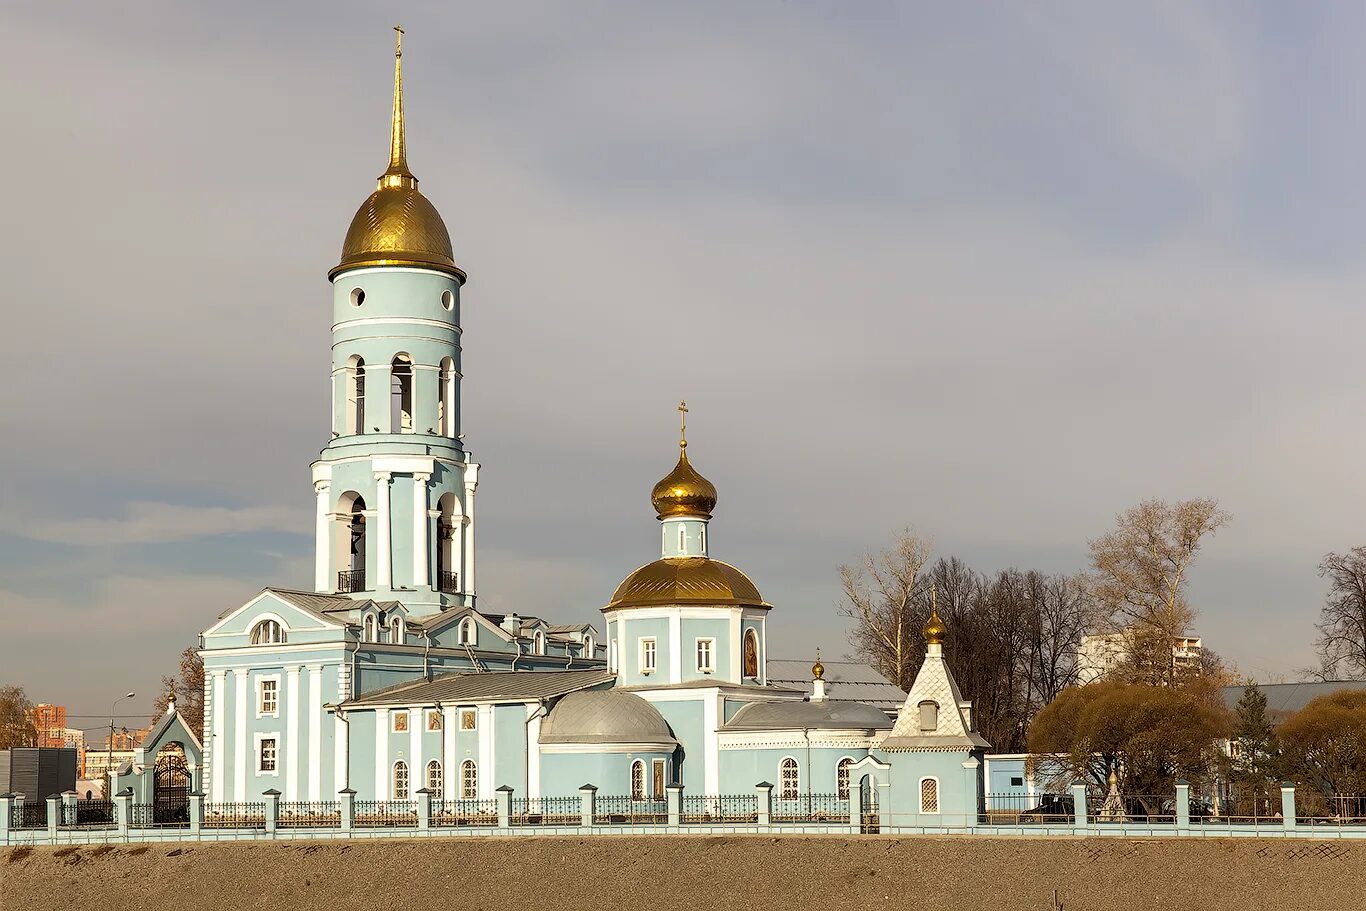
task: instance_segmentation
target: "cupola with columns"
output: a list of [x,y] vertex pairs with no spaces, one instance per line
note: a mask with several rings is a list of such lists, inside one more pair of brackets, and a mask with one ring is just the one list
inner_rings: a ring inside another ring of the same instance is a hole
[[339,262],[328,273],[333,286],[331,439],[311,468],[317,500],[316,591],[401,600],[417,615],[475,602],[474,503],[479,466],[471,460],[461,424],[461,349],[460,296],[467,274],[456,265],[449,234],[437,208],[418,190],[418,180],[408,165],[402,70],[402,29],[396,27],[393,100],[387,167],[355,215],[346,234]]

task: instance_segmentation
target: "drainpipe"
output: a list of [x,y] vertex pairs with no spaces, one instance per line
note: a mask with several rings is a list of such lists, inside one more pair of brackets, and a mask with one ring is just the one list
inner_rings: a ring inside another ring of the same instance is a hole
[[350,695],[354,697],[356,693],[356,677],[357,657],[363,633],[358,627],[354,651],[352,651],[350,662]]
[[516,650],[516,654],[513,659],[511,665],[511,671],[517,671],[517,662],[522,655],[521,644],[520,637],[514,637],[512,641]]
[[423,657],[424,679],[430,681],[432,678],[429,661],[429,656],[431,645],[431,641],[428,631],[424,628],[422,632],[424,640],[424,652]]

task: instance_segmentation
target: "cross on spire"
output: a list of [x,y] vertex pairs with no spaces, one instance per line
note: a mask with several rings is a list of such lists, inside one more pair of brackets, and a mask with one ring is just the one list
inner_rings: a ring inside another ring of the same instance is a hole
[[689,410],[686,405],[686,401],[681,401],[677,409],[680,413],[680,448],[685,450],[687,446],[686,435],[686,416]]

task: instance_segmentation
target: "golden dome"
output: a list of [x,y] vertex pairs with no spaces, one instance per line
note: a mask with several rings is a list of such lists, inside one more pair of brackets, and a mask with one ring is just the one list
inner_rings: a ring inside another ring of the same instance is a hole
[[812,667],[813,680],[822,680],[824,673],[824,666],[820,659],[819,647],[817,649],[816,656],[816,660]]
[[339,264],[329,272],[329,280],[346,270],[374,266],[416,266],[436,269],[452,275],[463,283],[467,275],[455,265],[449,233],[437,210],[417,189],[418,181],[408,168],[402,98],[401,53],[401,29],[397,29],[400,43],[396,46],[394,104],[391,125],[390,165],[379,178],[377,188],[358,209],[346,234]]
[[679,409],[684,421],[680,439],[680,454],[678,463],[672,471],[655,485],[652,492],[652,503],[660,519],[678,516],[693,516],[710,519],[718,498],[715,486],[692,467],[687,457],[686,424],[687,403],[681,401]]
[[933,645],[942,645],[946,635],[946,626],[937,614],[936,608],[932,607],[931,613],[923,630],[923,634],[927,643]]
[[689,604],[770,607],[763,600],[757,588],[744,573],[727,563],[703,557],[679,557],[661,559],[641,567],[630,574],[615,591],[609,604],[603,609]]

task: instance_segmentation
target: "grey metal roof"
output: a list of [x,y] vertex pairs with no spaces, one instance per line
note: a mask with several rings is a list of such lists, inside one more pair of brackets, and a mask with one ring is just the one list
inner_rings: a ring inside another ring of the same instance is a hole
[[[857,702],[893,711],[902,705],[907,694],[869,665],[860,662],[823,660],[827,700]],[[770,684],[810,691],[812,680],[812,661],[792,659],[769,659],[766,664],[767,678]]]
[[879,707],[856,703],[823,700],[819,702],[795,701],[756,702],[744,706],[720,729],[724,731],[759,731],[816,729],[829,730],[884,730],[892,728],[892,724],[886,713]]
[[423,680],[395,685],[363,695],[344,704],[348,708],[387,705],[427,705],[437,703],[521,701],[555,697],[579,690],[609,683],[615,679],[615,674],[602,669],[572,671],[544,670],[511,672],[457,673],[441,675],[429,681]]
[[[1366,690],[1366,680],[1347,681],[1306,682],[1277,684],[1258,684],[1267,699],[1268,713],[1273,716],[1286,714],[1300,710],[1314,698],[1342,690]],[[1245,690],[1246,686],[1229,686],[1221,688],[1225,704],[1231,709],[1235,708]]]
[[541,724],[539,743],[607,743],[676,745],[676,741],[666,721],[652,705],[640,696],[621,690],[591,690],[570,693],[559,700]]

